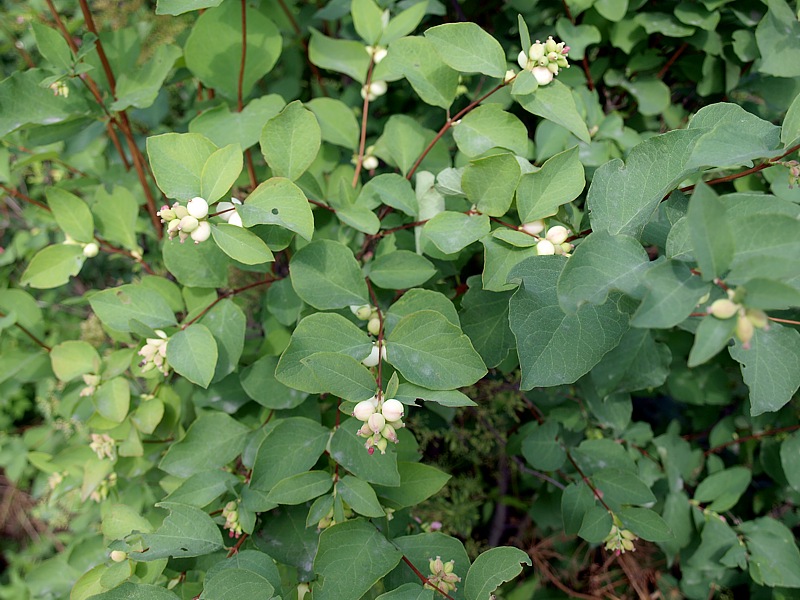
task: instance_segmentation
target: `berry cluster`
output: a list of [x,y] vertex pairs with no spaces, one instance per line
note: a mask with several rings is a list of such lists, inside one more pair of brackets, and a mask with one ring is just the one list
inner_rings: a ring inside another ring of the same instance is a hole
[[[553,226],[546,229],[545,223],[541,220],[536,220],[519,226],[519,230],[524,232],[534,237],[538,240],[536,250],[538,255],[552,255],[556,254],[569,256],[573,248],[572,244],[566,241],[571,236],[571,231],[565,227],[560,225]],[[543,237],[539,235],[545,233]]]
[[222,510],[222,515],[226,521],[224,525],[225,529],[229,530],[229,537],[234,538],[239,538],[243,532],[239,518],[238,507],[238,501],[229,501]]
[[742,343],[743,348],[748,349],[756,328],[763,329],[768,329],[769,323],[768,316],[763,310],[746,308],[739,303],[735,301],[736,293],[732,290],[728,290],[728,298],[720,299],[713,302],[708,309],[708,313],[718,319],[726,320],[736,316],[737,319],[735,331],[736,336]]
[[404,408],[402,403],[395,399],[382,400],[376,395],[370,399],[359,402],[354,408],[353,416],[364,423],[356,435],[367,438],[365,447],[370,455],[374,453],[376,446],[384,455],[389,442],[398,443],[396,430],[405,426],[402,420],[404,413]]
[[428,577],[424,587],[427,589],[433,589],[437,588],[446,593],[453,591],[457,589],[455,584],[461,581],[461,577],[458,576],[453,572],[455,561],[451,560],[444,563],[439,555],[434,559],[429,559],[429,568],[431,573]]
[[634,541],[638,540],[637,536],[629,530],[621,528],[614,524],[609,534],[604,540],[606,550],[612,551],[618,556],[627,551],[635,551]]
[[549,84],[558,73],[560,68],[569,68],[568,57],[569,47],[564,42],[556,43],[551,35],[544,44],[538,40],[532,45],[527,53],[523,50],[518,57],[518,63],[522,69],[531,71],[540,86]]
[[243,222],[235,206],[241,206],[242,202],[238,199],[234,197],[231,197],[231,202],[221,202],[217,204],[217,215],[229,224],[239,227],[243,227]]
[[156,367],[164,376],[168,375],[169,367],[166,361],[166,354],[168,337],[163,330],[155,330],[158,338],[146,338],[146,344],[139,350],[138,354],[144,358],[138,363],[144,374]]
[[211,232],[210,225],[207,220],[209,206],[205,199],[197,196],[188,201],[185,207],[176,201],[171,207],[165,204],[157,214],[166,225],[170,240],[177,234],[182,243],[190,236],[196,245],[210,238]]
[[[359,319],[363,321],[367,321],[367,328],[370,334],[378,336],[379,335],[381,323],[377,308],[367,304],[363,305],[354,305],[350,306],[351,312]],[[375,365],[367,365],[371,367]],[[385,356],[385,349],[384,351],[384,358]]]

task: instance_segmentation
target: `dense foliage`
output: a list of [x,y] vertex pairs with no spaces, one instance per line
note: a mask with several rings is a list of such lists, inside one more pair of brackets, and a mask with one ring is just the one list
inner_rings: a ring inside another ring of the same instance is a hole
[[795,597],[800,586],[800,556],[793,533],[800,524],[800,189],[800,26],[797,3],[745,0],[662,1],[570,0],[560,3],[385,0],[173,0],[4,2],[0,94],[0,185],[3,195],[0,265],[0,453],[4,566],[0,598],[143,599],[525,599],[535,597]]

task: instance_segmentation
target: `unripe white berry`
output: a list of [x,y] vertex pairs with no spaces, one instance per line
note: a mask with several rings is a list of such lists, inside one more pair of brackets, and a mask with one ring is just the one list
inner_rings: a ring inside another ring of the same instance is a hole
[[520,68],[525,69],[527,65],[528,61],[528,56],[525,51],[521,51],[518,56],[518,63],[520,67]]
[[99,252],[99,248],[98,244],[94,242],[90,242],[84,246],[83,251],[84,256],[88,258],[92,258],[96,256]]
[[541,66],[537,66],[532,69],[532,73],[536,80],[539,85],[543,86],[548,84],[553,81],[554,75],[548,67]]
[[728,299],[719,299],[712,303],[708,310],[708,313],[719,319],[729,319],[736,315],[739,310],[739,305]]
[[208,203],[201,197],[195,197],[187,202],[187,210],[189,214],[199,220],[205,218],[208,214]]
[[354,409],[353,414],[357,419],[364,422],[368,421],[373,414],[377,411],[370,400],[365,400],[360,402],[356,405]]
[[241,217],[238,213],[239,212],[235,212],[233,213],[232,213],[228,220],[228,223],[235,226],[239,227],[243,227],[243,223]]
[[545,52],[545,48],[543,44],[538,41],[531,45],[529,52],[529,56],[531,60],[538,61],[544,56]]
[[370,429],[374,433],[379,433],[383,429],[386,424],[385,418],[382,414],[374,413],[368,418],[367,423]]
[[181,205],[177,202],[173,204],[172,209],[175,214],[176,218],[181,219],[189,214],[185,206]]
[[555,248],[552,242],[548,240],[544,239],[539,241],[536,247],[537,254],[541,256],[546,255],[555,255]]
[[366,320],[370,319],[372,312],[372,308],[368,303],[363,305],[351,305],[350,309],[354,316],[361,320]]
[[198,227],[199,221],[194,216],[188,215],[181,218],[179,226],[179,230],[187,234],[191,233]]
[[373,344],[373,346],[369,355],[369,356],[362,360],[362,364],[368,367],[373,367],[378,365],[380,361],[381,350],[379,348],[377,344]]
[[369,155],[363,158],[362,164],[363,168],[369,171],[376,169],[379,165],[378,159],[374,156]]
[[122,562],[126,560],[128,556],[126,552],[119,550],[115,550],[110,553],[110,557],[112,561],[117,562]]
[[506,71],[506,73],[504,77],[504,83],[508,83],[512,81],[516,76],[515,70],[511,69]]
[[372,317],[368,323],[367,328],[370,333],[374,335],[378,335],[380,331],[380,319],[377,317]]
[[559,225],[550,228],[547,232],[545,237],[549,241],[555,245],[559,245],[566,241],[569,236],[570,232],[567,228]]
[[545,228],[545,223],[541,220],[537,220],[521,225],[519,229],[526,233],[532,235],[537,235],[541,233]]
[[209,238],[211,234],[211,230],[210,225],[207,221],[199,222],[197,228],[190,233],[191,237],[195,242],[196,244],[205,241]]
[[404,416],[404,408],[402,403],[395,399],[387,399],[383,404],[381,411],[381,413],[386,420],[391,423],[398,421]]

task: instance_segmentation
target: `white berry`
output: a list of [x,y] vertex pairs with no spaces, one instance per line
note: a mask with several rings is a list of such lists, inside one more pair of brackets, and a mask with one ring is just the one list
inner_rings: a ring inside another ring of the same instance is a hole
[[381,411],[381,413],[387,422],[393,423],[401,419],[404,414],[404,408],[402,403],[395,399],[387,399],[383,404]]
[[187,209],[189,214],[199,220],[205,218],[208,214],[208,203],[201,197],[195,197],[187,202]]

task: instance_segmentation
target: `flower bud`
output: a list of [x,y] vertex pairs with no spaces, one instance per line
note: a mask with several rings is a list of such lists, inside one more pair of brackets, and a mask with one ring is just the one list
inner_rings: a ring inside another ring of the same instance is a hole
[[189,214],[199,220],[205,218],[208,214],[208,204],[206,200],[201,197],[195,197],[187,202],[187,210]]
[[128,556],[126,552],[119,550],[115,550],[110,553],[110,557],[112,561],[117,562],[122,562],[126,560]]
[[756,328],[763,329],[767,328],[769,322],[767,314],[763,310],[755,309],[747,309],[745,314],[748,319]]
[[557,75],[559,71],[559,68],[557,64],[552,62],[547,65],[547,69],[554,75]]
[[384,438],[382,438],[375,443],[375,447],[377,447],[381,453],[381,454],[385,454],[386,449],[388,446],[388,441]]
[[560,245],[560,247],[563,253],[568,255],[572,251],[574,247],[572,243],[566,242],[565,242]]
[[404,414],[404,408],[402,403],[395,399],[388,399],[384,401],[381,409],[381,413],[387,422],[395,422],[401,419]]
[[548,240],[544,239],[538,242],[536,246],[536,251],[539,256],[548,255],[555,255],[555,248],[552,242]]
[[162,209],[155,214],[161,218],[161,222],[164,223],[171,221],[176,218],[175,212],[168,205],[164,205],[160,208]]
[[719,319],[728,319],[736,315],[739,309],[739,305],[728,299],[719,299],[712,303],[708,310],[708,313]]
[[181,217],[179,228],[183,233],[189,234],[194,231],[198,227],[199,221],[194,216],[188,215],[182,218]]
[[191,237],[195,242],[197,244],[201,242],[205,241],[209,238],[211,234],[211,230],[210,225],[207,221],[199,222],[197,228],[191,232]]
[[751,320],[745,316],[741,315],[737,318],[736,329],[736,336],[741,341],[744,348],[747,349],[750,347],[750,341],[751,341],[755,331],[754,326]]
[[357,435],[361,436],[362,437],[367,437],[371,438],[373,434],[373,433],[369,427],[369,425],[365,422],[361,427],[357,433]]
[[386,421],[382,414],[374,413],[368,419],[367,423],[370,429],[374,433],[378,433],[385,427]]
[[554,52],[558,50],[558,46],[552,36],[549,36],[547,41],[545,42],[544,47],[545,51],[548,53]]
[[353,414],[357,419],[364,422],[368,421],[373,414],[375,414],[376,410],[372,403],[368,400],[365,400],[358,403],[357,404],[354,409]]
[[174,234],[179,230],[180,224],[180,219],[176,218],[169,222],[167,229],[168,233],[173,234]]
[[553,80],[554,74],[546,67],[542,66],[538,66],[533,68],[532,73],[539,85],[543,86],[549,84]]
[[377,316],[370,318],[368,323],[367,328],[370,333],[374,335],[378,335],[380,331],[380,327],[381,325],[380,320]]
[[91,258],[96,257],[99,251],[99,247],[98,244],[94,242],[90,242],[84,246],[83,251],[84,257]]
[[400,440],[398,440],[395,428],[390,424],[387,423],[381,431],[380,433],[383,437],[392,442],[396,444]]
[[239,227],[243,227],[243,224],[242,219],[238,212],[233,212],[235,213],[232,213],[228,220],[228,224],[233,225]]
[[538,220],[527,223],[520,226],[519,229],[530,235],[537,235],[541,233],[545,228],[545,223],[541,220]]
[[546,239],[555,245],[559,245],[566,241],[569,236],[570,232],[567,228],[560,226],[554,226],[549,229],[546,234]]
[[536,61],[540,60],[544,56],[545,52],[545,45],[538,41],[531,45],[530,49],[528,54],[531,60]]
[[374,367],[378,365],[380,361],[381,350],[377,344],[373,344],[373,346],[369,356],[362,360],[362,364],[363,364],[367,367]]
[[183,206],[176,202],[173,204],[172,209],[175,214],[175,218],[181,219],[189,214],[187,209]]

